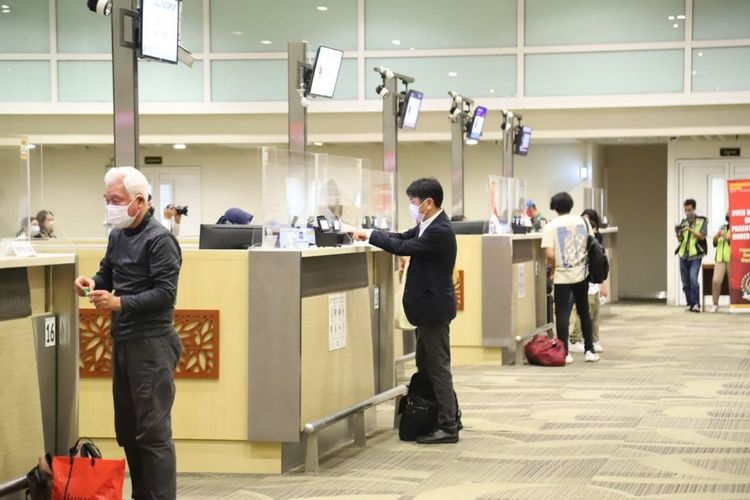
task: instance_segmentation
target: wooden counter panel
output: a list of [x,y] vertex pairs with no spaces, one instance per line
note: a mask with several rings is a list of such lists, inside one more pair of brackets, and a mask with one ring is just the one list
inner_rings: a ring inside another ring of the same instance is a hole
[[345,292],[346,300],[346,320],[347,338],[346,347],[329,352],[329,295],[302,298],[301,365],[301,413],[300,430],[305,423],[329,415],[368,398],[374,394],[374,373],[371,326],[371,312],[368,288],[362,288]]

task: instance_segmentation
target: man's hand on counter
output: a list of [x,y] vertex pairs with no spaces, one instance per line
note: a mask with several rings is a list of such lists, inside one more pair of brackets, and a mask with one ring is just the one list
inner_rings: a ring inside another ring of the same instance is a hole
[[89,295],[90,300],[95,306],[98,309],[113,311],[117,311],[121,310],[121,302],[120,298],[105,290],[93,290]]
[[359,230],[355,230],[352,234],[352,238],[356,241],[368,241],[370,235],[369,231],[365,230],[357,229]]

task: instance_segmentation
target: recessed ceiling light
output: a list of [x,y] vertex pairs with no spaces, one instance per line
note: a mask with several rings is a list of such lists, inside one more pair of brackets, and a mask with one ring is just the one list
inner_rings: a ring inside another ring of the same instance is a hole
[[458,73],[454,71],[450,71],[449,73],[448,71],[448,76],[450,77],[454,77],[458,76]]
[[325,144],[322,142],[314,142],[314,145],[317,146],[322,146]]
[[410,50],[412,51],[415,50],[415,47],[410,47],[409,51]]
[[677,15],[677,19],[680,20],[685,20],[686,18],[686,16],[681,14],[682,15]]
[[260,43],[264,45],[268,45],[272,44],[272,41],[268,40],[261,40]]
[[668,20],[672,21],[675,20],[675,16],[671,15],[669,17],[668,15]]
[[393,40],[392,39],[392,44],[395,45],[401,45],[401,41],[397,39]]
[[317,10],[320,11],[328,11],[328,7],[326,6],[317,6]]
[[187,146],[184,144],[180,143],[172,145],[174,146],[172,147],[177,150],[182,150],[186,149]]
[[12,11],[8,10],[3,9],[3,10],[0,11],[1,12],[4,14],[8,14]]
[[678,28],[679,26],[679,24],[675,23],[674,25],[673,23],[673,28]]
[[491,88],[490,90],[489,88],[489,93],[491,93],[491,94],[495,92],[495,90]]
[[703,53],[702,52],[698,52],[698,56],[701,57],[703,56]]
[[2,4],[4,5],[0,5],[0,9],[10,9],[10,6],[6,4]]
[[242,35],[244,33],[241,31],[233,31],[232,34],[236,36]]

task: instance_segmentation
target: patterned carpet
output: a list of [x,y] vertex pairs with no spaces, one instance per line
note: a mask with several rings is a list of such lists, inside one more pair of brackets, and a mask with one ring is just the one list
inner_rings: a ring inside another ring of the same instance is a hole
[[661,305],[625,305],[614,306],[602,322],[601,337],[605,350],[599,363],[584,363],[580,353],[573,364],[564,368],[522,367],[455,367],[455,382],[464,415],[465,428],[457,445],[426,446],[400,442],[395,432],[385,429],[390,413],[381,408],[383,427],[362,450],[344,448],[321,462],[321,474],[290,473],[282,476],[181,475],[178,480],[179,498],[290,499],[294,498],[423,499],[624,499],[628,498],[749,499],[750,491],[750,318],[727,315],[691,314]]

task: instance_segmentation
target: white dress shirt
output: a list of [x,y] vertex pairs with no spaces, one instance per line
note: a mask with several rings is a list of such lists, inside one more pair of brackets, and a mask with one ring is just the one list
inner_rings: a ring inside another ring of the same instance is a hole
[[418,236],[421,237],[424,232],[430,225],[443,211],[441,208],[440,210],[431,217],[428,219],[423,221],[420,225],[419,232]]

